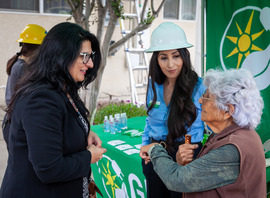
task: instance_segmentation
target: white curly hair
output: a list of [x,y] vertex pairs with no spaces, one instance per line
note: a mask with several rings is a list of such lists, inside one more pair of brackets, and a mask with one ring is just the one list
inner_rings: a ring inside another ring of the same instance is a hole
[[218,108],[225,111],[229,110],[228,103],[234,106],[235,110],[232,114],[235,123],[239,126],[245,127],[251,129],[255,129],[260,122],[263,108],[264,106],[263,100],[257,87],[253,77],[251,73],[247,70],[243,69],[235,70],[237,69],[231,69],[224,71],[216,69],[218,70],[209,69],[204,76],[204,84],[207,88],[211,94],[212,94],[216,97],[215,101]]

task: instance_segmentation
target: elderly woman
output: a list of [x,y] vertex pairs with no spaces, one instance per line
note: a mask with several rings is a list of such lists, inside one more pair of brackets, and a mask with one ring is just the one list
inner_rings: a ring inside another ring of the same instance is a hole
[[[209,70],[204,77],[204,85],[208,88],[199,100],[202,106],[201,118],[213,132],[199,154],[196,160],[192,161],[193,149],[197,148],[197,145],[190,145],[186,144],[180,145],[177,155],[177,163],[172,160],[168,155],[166,149],[160,144],[154,143],[142,147],[140,155],[149,163],[150,159],[156,172],[166,185],[168,189],[185,193],[185,198],[194,197],[209,197],[213,198],[218,197],[266,197],[266,182],[265,161],[262,143],[259,136],[254,130],[260,122],[263,106],[263,101],[255,82],[250,72],[242,69],[238,70],[229,70],[225,71]],[[189,161],[189,164],[182,166]]]

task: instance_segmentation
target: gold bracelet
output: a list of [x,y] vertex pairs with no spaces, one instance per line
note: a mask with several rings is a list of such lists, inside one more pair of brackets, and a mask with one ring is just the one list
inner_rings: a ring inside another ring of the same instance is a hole
[[159,144],[164,148],[166,149],[167,147],[165,142],[163,141],[162,140]]

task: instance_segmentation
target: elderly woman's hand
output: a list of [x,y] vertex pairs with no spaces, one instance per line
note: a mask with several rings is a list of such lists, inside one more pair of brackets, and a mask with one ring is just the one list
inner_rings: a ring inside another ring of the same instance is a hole
[[197,149],[198,148],[198,144],[184,144],[180,145],[178,150],[176,154],[176,159],[177,163],[181,165],[185,165],[187,163],[191,162],[193,159],[194,153],[194,149]]
[[140,157],[145,160],[145,164],[149,163],[150,161],[150,157],[147,152],[148,152],[149,149],[156,144],[159,144],[157,143],[152,143],[148,145],[146,145],[141,147],[140,152]]

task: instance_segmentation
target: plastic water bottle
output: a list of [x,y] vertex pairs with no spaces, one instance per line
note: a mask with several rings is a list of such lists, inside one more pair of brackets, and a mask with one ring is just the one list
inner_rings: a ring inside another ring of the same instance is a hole
[[115,126],[115,122],[113,116],[114,115],[110,115],[109,120],[110,130],[111,134],[115,134],[116,133]]
[[121,113],[121,122],[122,126],[121,129],[127,129],[127,120],[126,113]]
[[121,131],[121,123],[120,114],[115,114],[115,126],[116,132],[120,133]]
[[103,126],[104,132],[110,132],[110,126],[108,118],[108,116],[106,116],[104,117]]

